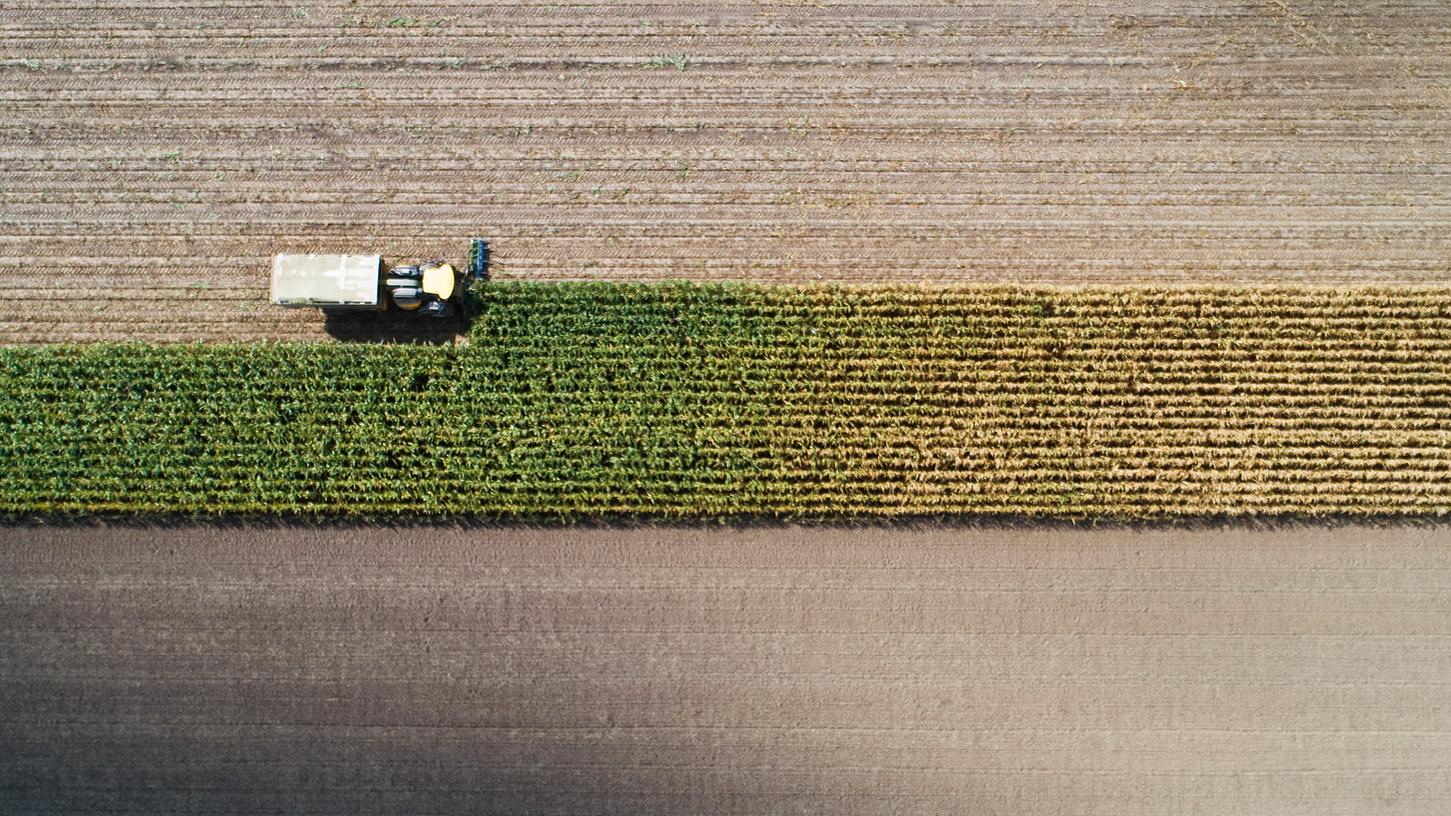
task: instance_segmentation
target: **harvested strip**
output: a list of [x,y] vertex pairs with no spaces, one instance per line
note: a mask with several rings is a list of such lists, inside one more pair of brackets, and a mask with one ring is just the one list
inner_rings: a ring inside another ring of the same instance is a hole
[[328,340],[325,321],[268,306],[267,271],[276,252],[379,253],[393,261],[462,257],[468,236],[490,237],[494,280],[996,285],[1292,286],[1446,285],[1451,239],[1451,23],[1444,0],[1177,2],[958,0],[763,0],[683,3],[676,0],[446,0],[434,3],[9,0],[0,19],[0,342]]

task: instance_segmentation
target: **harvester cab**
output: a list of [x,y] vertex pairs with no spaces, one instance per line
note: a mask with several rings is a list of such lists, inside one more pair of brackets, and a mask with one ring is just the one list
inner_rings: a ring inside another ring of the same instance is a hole
[[271,282],[271,303],[286,307],[319,307],[325,314],[335,315],[393,309],[434,317],[445,317],[467,313],[469,306],[468,289],[471,284],[488,279],[488,243],[482,239],[473,239],[467,264],[461,271],[442,259],[420,264],[403,264],[385,267],[380,255],[348,255],[280,254],[274,257]]

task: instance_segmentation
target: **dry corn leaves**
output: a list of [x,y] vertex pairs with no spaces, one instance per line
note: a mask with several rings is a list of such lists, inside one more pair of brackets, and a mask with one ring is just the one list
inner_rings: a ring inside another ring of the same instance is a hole
[[1444,515],[1451,500],[1451,291],[1432,289],[1303,290],[1223,289],[826,288],[512,283],[489,285],[468,345],[448,348],[328,344],[58,346],[0,349],[5,391],[0,397],[0,509],[12,513],[215,513],[541,517],[637,516],[650,518],[995,516],[1139,519],[1227,516]]

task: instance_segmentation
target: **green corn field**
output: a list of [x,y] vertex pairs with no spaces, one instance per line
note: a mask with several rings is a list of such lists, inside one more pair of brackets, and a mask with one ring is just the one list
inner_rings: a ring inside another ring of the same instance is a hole
[[871,288],[496,283],[487,286],[468,343],[445,347],[363,344],[81,345],[0,348],[0,510],[8,514],[119,513],[662,519],[995,517],[1139,520],[1233,517],[1442,516],[1451,511],[1451,290]]

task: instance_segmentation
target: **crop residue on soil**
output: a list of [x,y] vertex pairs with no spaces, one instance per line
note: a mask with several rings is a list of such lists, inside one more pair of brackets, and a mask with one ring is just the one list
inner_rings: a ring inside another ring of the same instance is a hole
[[6,13],[11,55],[0,70],[0,343],[100,339],[326,338],[326,324],[314,313],[266,306],[267,262],[276,251],[378,252],[392,258],[462,257],[473,234],[495,239],[494,272],[507,279],[1098,283],[1426,283],[1444,279],[1451,243],[1451,91],[1451,19],[1442,3],[1065,3],[436,4],[400,14],[337,1],[298,5],[110,3],[88,6],[44,0],[12,4]]

